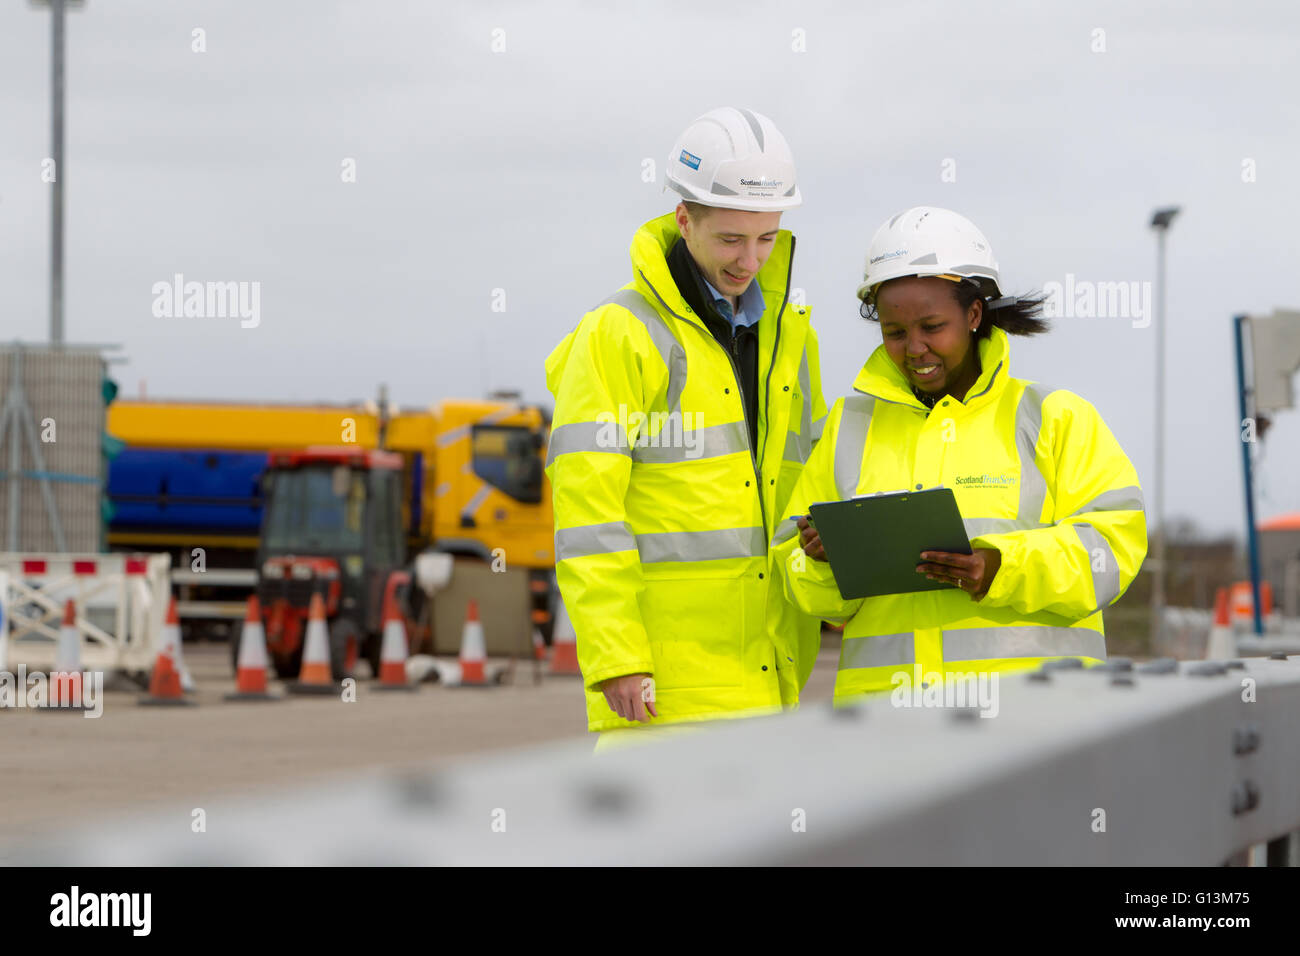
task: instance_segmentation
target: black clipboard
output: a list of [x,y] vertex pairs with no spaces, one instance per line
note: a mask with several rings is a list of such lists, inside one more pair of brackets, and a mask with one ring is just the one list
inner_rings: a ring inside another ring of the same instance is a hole
[[942,551],[966,554],[973,553],[951,488],[931,489],[863,496],[842,501],[813,503],[809,507],[811,521],[818,531],[840,594],[846,600],[891,594],[950,589],[954,585],[930,579],[916,571],[921,551]]

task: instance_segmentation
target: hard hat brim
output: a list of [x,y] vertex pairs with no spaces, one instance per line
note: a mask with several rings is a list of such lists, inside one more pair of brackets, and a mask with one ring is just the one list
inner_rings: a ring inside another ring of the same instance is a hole
[[775,199],[719,196],[714,194],[701,195],[683,184],[669,177],[664,187],[665,191],[670,189],[678,194],[686,201],[697,203],[708,207],[757,212],[786,211],[802,205],[801,190],[796,186],[793,195],[780,197]]

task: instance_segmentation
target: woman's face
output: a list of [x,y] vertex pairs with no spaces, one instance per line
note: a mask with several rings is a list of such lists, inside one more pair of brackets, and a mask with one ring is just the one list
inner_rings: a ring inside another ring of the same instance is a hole
[[889,355],[910,385],[923,392],[934,395],[951,394],[960,400],[979,377],[973,332],[978,327],[982,312],[982,302],[976,300],[966,311],[958,304],[950,280],[933,277],[908,277],[887,281],[878,292],[876,304],[884,344]]

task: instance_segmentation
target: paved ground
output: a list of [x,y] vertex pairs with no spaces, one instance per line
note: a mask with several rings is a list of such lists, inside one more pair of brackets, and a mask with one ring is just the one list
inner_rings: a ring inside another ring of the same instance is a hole
[[[0,843],[73,823],[83,824],[99,815],[154,805],[201,807],[211,800],[262,788],[299,783],[314,776],[384,766],[451,762],[462,756],[563,738],[587,736],[579,678],[548,677],[534,686],[531,664],[520,665],[515,685],[483,689],[423,685],[417,694],[370,692],[366,681],[358,681],[357,702],[344,704],[337,698],[295,698],[273,703],[226,703],[220,698],[234,688],[228,649],[223,643],[185,646],[185,658],[196,684],[196,708],[140,708],[130,692],[106,692],[102,717],[90,720],[69,712],[0,710],[0,778],[6,782],[0,801]],[[804,696],[809,702],[831,698],[839,637],[829,634]]]

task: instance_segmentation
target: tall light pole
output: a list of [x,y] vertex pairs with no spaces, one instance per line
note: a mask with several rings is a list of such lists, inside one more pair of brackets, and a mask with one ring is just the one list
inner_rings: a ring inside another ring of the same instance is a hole
[[52,185],[50,308],[50,342],[53,347],[62,346],[64,337],[63,308],[63,192],[65,173],[63,157],[64,135],[64,62],[65,10],[67,6],[81,7],[85,0],[31,0],[32,6],[49,7],[51,14],[51,69],[52,73],[51,114],[52,118],[51,143],[54,178]]
[[1179,207],[1167,207],[1154,211],[1150,225],[1156,231],[1158,243],[1156,293],[1155,446],[1154,507],[1148,511],[1149,519],[1154,513],[1155,531],[1152,550],[1153,562],[1153,578],[1151,596],[1151,624],[1153,647],[1162,647],[1163,615],[1165,605],[1166,539],[1164,480],[1165,387],[1164,382],[1165,352],[1165,261],[1166,235],[1173,220],[1180,211]]

